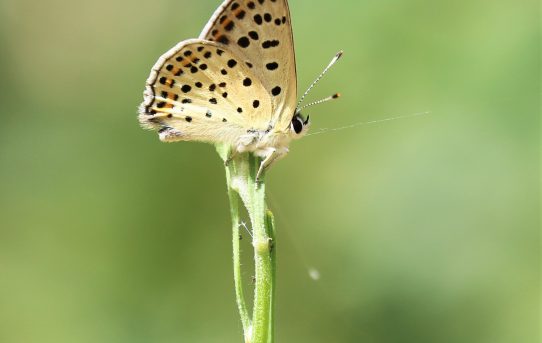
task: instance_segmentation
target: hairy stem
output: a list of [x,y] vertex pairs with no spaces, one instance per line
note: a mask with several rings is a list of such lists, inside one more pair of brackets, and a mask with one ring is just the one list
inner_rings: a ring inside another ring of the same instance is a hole
[[240,250],[240,225],[241,225],[239,217],[239,196],[231,187],[231,169],[233,166],[226,168],[226,172],[228,189],[228,195],[230,203],[230,209],[232,220],[232,235],[233,257],[233,261],[234,281],[236,300],[240,316],[245,337],[249,334],[251,323],[250,316],[245,302],[242,277],[241,269]]
[[256,175],[259,163],[259,159],[253,156],[249,156],[250,168],[249,181],[249,185],[251,192],[251,202],[248,206],[252,224],[255,268],[255,280],[252,343],[264,343],[268,342],[270,329],[270,322],[273,276],[271,258],[271,241],[267,231],[266,222],[265,185],[256,181]]
[[268,235],[271,240],[271,250],[270,254],[271,264],[271,298],[269,326],[269,337],[268,342],[274,342],[274,334],[275,312],[275,308],[276,300],[275,302],[276,282],[276,253],[277,249],[276,244],[276,234],[275,230],[274,217],[271,211],[267,209],[266,216],[266,224],[268,232]]
[[[243,327],[245,342],[250,343],[274,343],[274,292],[276,267],[275,252],[275,231],[272,212],[268,211],[265,201],[265,183],[255,181],[260,160],[251,154],[240,154],[231,161],[226,168],[226,173],[232,220],[233,244],[234,279],[237,304]],[[255,266],[255,277],[253,315],[251,320],[244,298],[241,274],[241,269],[239,239],[239,199],[241,199],[248,212],[252,228]],[[228,147],[218,146],[217,150],[224,161],[227,159],[229,151]]]

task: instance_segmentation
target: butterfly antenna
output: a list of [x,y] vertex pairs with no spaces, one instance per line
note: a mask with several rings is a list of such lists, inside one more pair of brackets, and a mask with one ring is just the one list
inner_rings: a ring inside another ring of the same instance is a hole
[[343,51],[339,51],[334,57],[328,65],[323,71],[313,82],[306,91],[300,99],[296,107],[297,107],[296,113],[297,111],[298,113],[300,109],[299,107],[300,105],[304,100],[307,95],[312,89],[321,79],[327,72],[341,57],[343,53]]
[[323,99],[307,104],[297,109],[296,112],[297,113],[301,112],[304,109],[308,107],[316,105],[332,100],[339,98],[341,95],[340,93],[336,93]]

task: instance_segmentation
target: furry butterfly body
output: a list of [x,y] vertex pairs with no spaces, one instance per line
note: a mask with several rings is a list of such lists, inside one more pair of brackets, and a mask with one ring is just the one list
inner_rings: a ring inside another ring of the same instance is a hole
[[159,58],[152,69],[144,90],[144,100],[139,109],[139,120],[143,127],[158,130],[160,139],[165,142],[186,141],[196,141],[227,144],[231,146],[232,155],[250,151],[263,158],[258,174],[274,162],[287,154],[290,142],[306,133],[309,124],[308,119],[304,119],[296,108],[297,84],[294,48],[289,8],[286,0],[226,0],[216,11],[198,39],[192,39],[181,42]]

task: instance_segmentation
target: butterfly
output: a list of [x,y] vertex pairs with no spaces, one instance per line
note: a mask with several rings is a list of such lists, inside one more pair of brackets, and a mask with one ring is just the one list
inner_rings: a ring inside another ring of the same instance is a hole
[[299,107],[305,96],[342,54],[338,53],[297,104],[297,84],[295,55],[290,13],[287,0],[226,0],[216,11],[198,38],[182,41],[160,57],[153,67],[146,83],[143,102],[140,106],[138,118],[142,127],[158,131],[160,140],[164,142],[193,141],[230,145],[231,151],[227,163],[238,154],[248,152],[253,153],[262,159],[257,175],[257,180],[269,166],[286,155],[291,141],[303,137],[310,125],[309,118],[301,115],[301,109],[318,103],[337,98],[338,94],[302,107]]

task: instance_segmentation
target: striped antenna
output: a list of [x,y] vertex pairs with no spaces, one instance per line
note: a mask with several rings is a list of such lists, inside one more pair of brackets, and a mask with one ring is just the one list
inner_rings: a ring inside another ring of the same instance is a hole
[[[312,89],[321,79],[334,64],[340,59],[343,54],[343,51],[339,51],[334,57],[328,65],[323,71],[313,82],[306,91],[300,99],[296,107],[297,107],[296,112],[297,113],[302,109],[299,107],[304,100],[307,95]],[[322,101],[323,102],[324,98]],[[324,100],[327,101],[329,100]]]
[[341,96],[340,93],[337,93],[317,101],[312,102],[301,107],[296,110],[296,113],[299,113],[304,109],[311,106],[316,105],[332,100],[339,98]]

